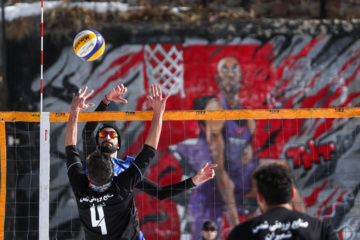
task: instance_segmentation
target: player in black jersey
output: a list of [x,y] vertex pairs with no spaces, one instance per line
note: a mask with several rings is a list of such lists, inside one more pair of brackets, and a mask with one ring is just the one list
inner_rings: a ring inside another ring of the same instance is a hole
[[[96,150],[100,151],[109,155],[113,163],[115,176],[122,173],[134,160],[130,155],[122,159],[116,158],[121,147],[121,140],[120,131],[115,124],[104,123],[100,124],[99,128],[95,131],[98,122],[94,121],[90,121],[85,124],[82,134],[84,158]],[[145,177],[143,179],[136,187],[138,189],[160,200],[163,200],[184,192],[214,177],[210,175],[204,175],[203,172],[207,172],[208,170],[217,166],[217,164],[211,164],[203,167],[199,170],[195,176],[180,182],[166,186],[161,186]],[[95,111],[106,111],[111,101],[127,103],[126,99],[121,96],[127,92],[127,89],[122,83],[116,87],[111,89],[109,93],[105,95]]]
[[113,167],[109,156],[100,152],[93,152],[86,160],[89,172],[88,177],[84,172],[79,153],[76,147],[77,139],[78,116],[80,111],[95,105],[91,103],[86,104],[85,101],[93,92],[86,93],[87,87],[83,90],[79,90],[77,95],[73,94],[65,141],[67,159],[68,175],[77,203],[79,215],[82,222],[87,240],[100,239],[110,240],[123,239],[139,240],[139,223],[138,216],[134,201],[133,193],[133,189],[142,179],[150,160],[154,157],[159,140],[162,126],[162,117],[169,94],[163,98],[162,93],[160,88],[153,84],[151,87],[152,96],[148,96],[154,112],[150,128],[146,138],[144,147],[135,160],[124,172],[117,176],[113,177]]
[[329,224],[300,212],[292,210],[292,206],[291,202],[294,197],[295,188],[291,172],[285,166],[278,164],[268,164],[260,167],[254,172],[253,177],[256,181],[257,187],[257,199],[263,214],[245,222],[235,227],[230,233],[226,240],[246,239],[259,240],[291,239],[294,240],[338,240],[338,236]]

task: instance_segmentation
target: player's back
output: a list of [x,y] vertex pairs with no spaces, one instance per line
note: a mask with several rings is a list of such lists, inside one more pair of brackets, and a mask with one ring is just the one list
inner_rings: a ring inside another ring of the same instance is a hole
[[88,188],[86,188],[77,193],[77,201],[79,214],[84,226],[85,235],[87,240],[98,239],[102,239],[106,240],[111,239],[139,239],[139,224],[137,211],[134,202],[133,194],[130,191],[124,198],[124,192],[120,192],[120,188],[114,183],[109,189],[102,193],[96,192]]
[[299,240],[338,240],[338,237],[330,225],[320,220],[299,212],[286,209],[282,207],[278,207],[268,211],[264,214],[243,223],[234,228],[227,238],[228,240],[241,239],[264,240],[286,239]]

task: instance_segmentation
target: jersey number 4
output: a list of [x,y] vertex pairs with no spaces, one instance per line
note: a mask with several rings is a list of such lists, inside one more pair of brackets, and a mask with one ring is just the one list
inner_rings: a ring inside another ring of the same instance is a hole
[[[93,205],[90,209],[91,215],[91,219],[92,227],[100,227],[102,235],[107,235],[107,231],[105,219],[104,215],[103,206],[100,205],[98,206]],[[97,211],[97,213],[99,214],[96,214]],[[98,219],[97,216],[97,215],[98,215]]]

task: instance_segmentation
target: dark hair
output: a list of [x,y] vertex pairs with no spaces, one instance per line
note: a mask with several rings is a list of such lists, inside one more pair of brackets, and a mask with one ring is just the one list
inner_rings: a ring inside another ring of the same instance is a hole
[[[216,98],[216,96],[210,95],[207,95],[196,98],[193,102],[193,106],[194,110],[204,110],[207,105],[211,99]],[[203,120],[199,120],[198,123],[204,127],[205,127],[205,121]]]
[[270,206],[287,203],[291,202],[292,198],[293,178],[292,173],[286,167],[279,164],[269,164],[262,166],[254,172],[253,177],[256,181],[258,190],[263,196],[266,203]]
[[111,161],[109,156],[103,153],[97,152],[93,152],[88,156],[87,161],[86,160],[90,179],[91,183],[92,183],[98,186],[101,186],[111,181],[113,174],[113,166],[112,161]]
[[216,228],[214,229],[217,230],[217,226],[215,222],[210,220],[208,220],[204,222],[202,228],[202,230],[205,230],[210,227]]
[[117,132],[118,136],[118,143],[119,149],[117,150],[120,150],[121,146],[121,138],[120,131],[115,124],[111,123],[102,123],[99,127],[97,131],[95,137],[97,147],[99,144],[98,140],[100,131],[105,128],[112,128]]

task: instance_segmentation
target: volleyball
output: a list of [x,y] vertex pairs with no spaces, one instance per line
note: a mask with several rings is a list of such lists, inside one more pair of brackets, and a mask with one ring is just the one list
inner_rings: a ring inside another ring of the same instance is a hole
[[77,56],[86,61],[92,61],[98,59],[103,53],[105,49],[105,41],[102,35],[98,32],[94,30],[88,29],[90,30],[84,30],[78,33],[75,38],[73,44],[73,49]]

